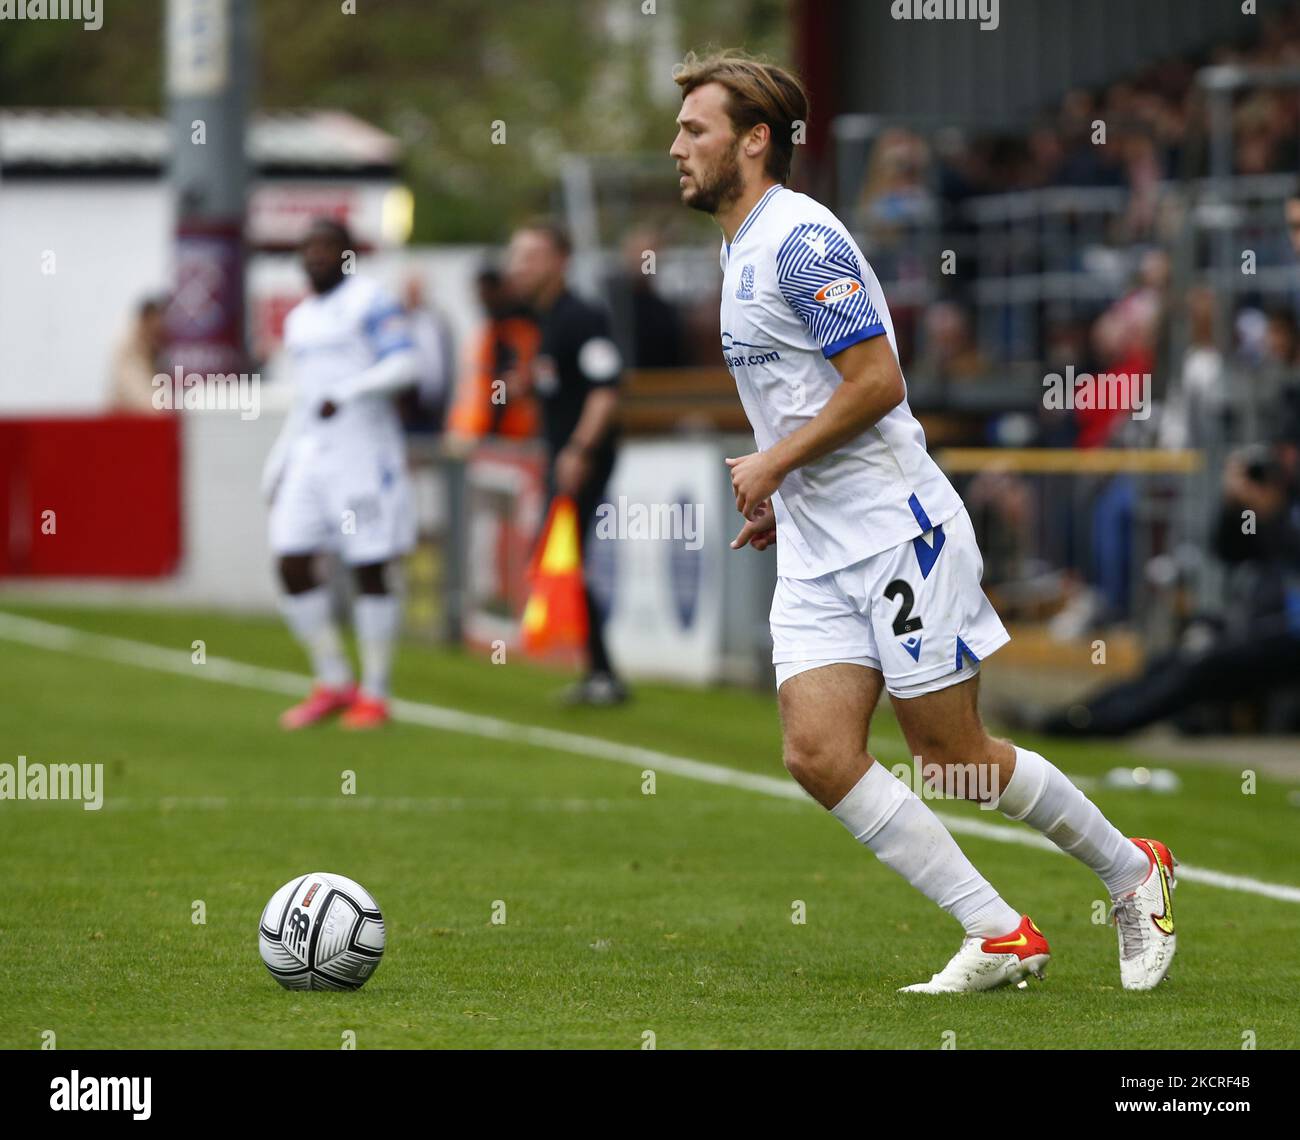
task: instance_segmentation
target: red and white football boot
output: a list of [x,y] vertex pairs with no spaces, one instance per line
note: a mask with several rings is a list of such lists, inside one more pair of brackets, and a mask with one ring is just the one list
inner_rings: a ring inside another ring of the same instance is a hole
[[1150,865],[1146,879],[1137,889],[1113,900],[1111,916],[1117,928],[1122,986],[1127,990],[1150,990],[1161,982],[1169,970],[1176,948],[1172,900],[1177,862],[1166,845],[1156,840],[1133,838],[1133,842],[1147,855]]
[[1007,934],[987,939],[971,936],[966,937],[957,952],[945,967],[928,981],[901,988],[898,992],[927,993],[955,993],[985,991],[1013,983],[1026,989],[1029,974],[1042,980],[1045,967],[1050,958],[1050,949],[1045,937],[1027,914],[1016,929]]

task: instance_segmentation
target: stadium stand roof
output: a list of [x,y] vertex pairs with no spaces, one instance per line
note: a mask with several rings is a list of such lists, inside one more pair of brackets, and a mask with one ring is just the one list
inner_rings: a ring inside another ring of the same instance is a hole
[[[156,174],[166,162],[170,141],[168,120],[157,116],[133,112],[80,109],[13,109],[0,111],[0,173],[7,177],[19,174]],[[247,144],[248,160],[255,171],[265,174],[357,174],[392,175],[399,157],[400,143],[395,137],[347,113],[338,111],[261,112],[250,116]]]

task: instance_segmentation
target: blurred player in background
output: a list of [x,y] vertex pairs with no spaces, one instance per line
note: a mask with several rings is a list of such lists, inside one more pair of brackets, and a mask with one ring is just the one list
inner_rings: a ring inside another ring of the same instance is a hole
[[[571,243],[562,229],[551,221],[541,220],[518,229],[509,244],[507,277],[511,289],[532,308],[542,334],[529,377],[519,387],[522,392],[534,391],[541,404],[543,435],[549,448],[548,498],[560,493],[574,498],[577,505],[579,537],[585,548],[586,532],[601,501],[616,458],[617,386],[621,370],[620,354],[610,336],[606,314],[570,293],[565,282]],[[588,613],[587,675],[565,693],[567,704],[612,705],[626,701],[629,691],[616,674],[605,645],[601,620],[588,583],[585,588]]]
[[[284,340],[297,383],[296,402],[266,463],[262,486],[270,504],[270,544],[279,561],[284,619],[310,657],[315,683],[309,698],[281,715],[283,728],[300,729],[341,711],[345,728],[374,728],[388,720],[389,673],[400,622],[400,601],[391,591],[387,564],[411,549],[415,539],[415,521],[407,477],[401,424],[393,397],[417,381],[419,361],[399,302],[373,280],[349,272],[355,249],[345,225],[320,218],[311,225],[302,244],[302,259],[313,292],[287,315]],[[335,550],[354,571],[358,594],[353,609],[362,665],[360,687],[356,685],[331,610],[329,589],[316,577],[315,557],[326,550]]]
[[[985,797],[1008,817],[1028,823],[1097,873],[1113,898],[1124,988],[1149,990],[1165,977],[1176,946],[1169,896],[1175,865],[1165,844],[1123,836],[1063,773],[1039,754],[988,736],[977,709],[979,661],[1009,639],[981,588],[982,559],[962,500],[926,451],[923,431],[908,407],[889,311],[875,274],[840,221],[816,201],[786,188],[796,133],[808,120],[807,98],[798,80],[780,68],[728,54],[701,59],[691,54],[675,74],[684,96],[673,147],[683,204],[713,215],[723,232],[722,349],[761,451],[728,461],[738,508],[747,520],[732,545],[777,545],[778,580],[770,613],[786,766],[799,783],[877,857],[962,924],[966,936],[945,969],[906,991],[931,993],[985,990],[1041,974],[1051,952],[1033,920],[1013,909],[972,865],[934,812],[867,751],[869,722],[885,687],[914,756],[947,772],[992,772]],[[962,780],[956,793],[979,799],[978,780]]]

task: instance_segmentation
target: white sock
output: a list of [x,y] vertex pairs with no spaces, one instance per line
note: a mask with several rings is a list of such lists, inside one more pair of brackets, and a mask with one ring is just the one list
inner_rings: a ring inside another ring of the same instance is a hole
[[388,696],[391,665],[400,621],[400,602],[396,596],[363,594],[357,597],[354,604],[354,618],[362,666],[361,690],[368,696],[384,699]]
[[933,811],[879,762],[874,762],[851,790],[831,811],[858,841],[864,844],[884,863],[960,922],[968,935],[988,939],[1017,929],[1022,917],[1006,903],[972,865]]
[[322,684],[335,688],[346,686],[352,679],[351,669],[344,651],[338,629],[332,618],[329,590],[324,585],[302,593],[281,596],[280,609],[291,631],[307,652],[315,679]]
[[1038,753],[1016,747],[1016,767],[996,807],[1010,819],[1024,822],[1042,833],[1062,850],[1080,860],[1100,877],[1113,897],[1135,889],[1146,877],[1149,867],[1147,856],[1106,819],[1098,808],[1058,769]]

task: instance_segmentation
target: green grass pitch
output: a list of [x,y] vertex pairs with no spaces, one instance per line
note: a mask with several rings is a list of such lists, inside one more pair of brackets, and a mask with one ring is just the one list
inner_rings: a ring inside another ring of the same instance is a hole
[[[1294,996],[1300,988],[1300,905],[1185,881],[1175,896],[1180,952],[1168,982],[1149,995],[1120,989],[1113,928],[1092,922],[1101,884],[1083,867],[1055,853],[960,835],[963,848],[1013,905],[1033,915],[1054,948],[1046,982],[1026,990],[938,998],[894,992],[940,968],[959,944],[960,930],[809,803],[658,772],[655,795],[643,795],[641,766],[407,724],[362,737],[331,727],[285,735],[274,724],[285,696],[0,640],[0,761],[103,763],[106,805],[96,813],[71,803],[0,802],[0,960],[5,965],[0,1047],[36,1049],[51,1030],[59,1048],[339,1048],[350,1030],[358,1047],[642,1047],[653,1032],[655,1047],[1239,1048],[1248,1030],[1262,1050],[1300,1046]],[[781,778],[778,720],[770,695],[644,684],[626,709],[563,711],[551,699],[562,678],[521,662],[495,665],[460,652],[405,646],[394,683],[398,696],[517,722],[562,729]],[[1236,771],[1187,768],[1177,796],[1097,791],[1097,802],[1125,832],[1163,838],[1185,864],[1300,885],[1299,817],[1283,785],[1265,779],[1247,796]],[[373,979],[359,993],[287,993],[274,982],[257,956],[256,920],[274,888],[311,869],[353,876],[376,896],[388,922],[388,952]],[[202,638],[207,655],[302,673],[302,659],[279,622],[200,614],[5,605],[0,610],[185,652]],[[1118,746],[1036,744],[1068,773],[1091,776],[1137,758]],[[872,751],[893,765],[907,754],[887,707],[876,716]],[[946,803],[942,812],[1014,826],[969,804]],[[341,794],[344,770],[356,773],[356,795]],[[806,904],[806,923],[791,922],[796,899]],[[203,901],[206,923],[191,922],[195,901]],[[505,923],[492,922],[495,901],[505,902]]]

